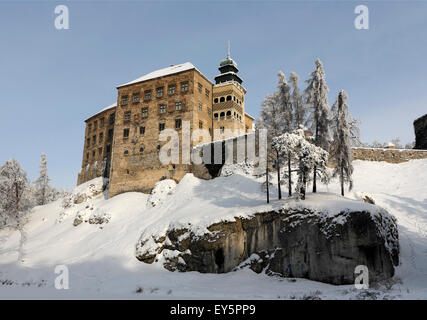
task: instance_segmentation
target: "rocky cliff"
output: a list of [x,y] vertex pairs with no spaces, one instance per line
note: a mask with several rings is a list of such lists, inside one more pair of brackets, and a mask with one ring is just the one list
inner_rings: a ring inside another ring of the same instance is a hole
[[167,270],[198,271],[204,273],[224,273],[246,265],[256,272],[265,272],[269,274],[277,274],[287,277],[300,277],[333,284],[347,284],[354,283],[356,265],[364,265],[368,267],[370,281],[378,281],[392,277],[394,273],[394,265],[398,265],[399,257],[398,233],[395,219],[384,210],[374,205],[363,204],[364,211],[346,210],[332,214],[303,207],[291,208],[284,207],[278,210],[257,213],[245,218],[237,218],[233,221],[212,224],[204,235],[197,235],[188,228],[167,230],[164,236],[141,238],[137,246],[136,257],[146,263],[162,263]]

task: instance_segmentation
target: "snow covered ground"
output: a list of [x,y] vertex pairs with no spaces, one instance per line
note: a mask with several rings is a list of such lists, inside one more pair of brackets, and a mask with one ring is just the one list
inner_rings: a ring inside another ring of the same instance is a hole
[[[135,247],[141,235],[151,232],[160,233],[169,226],[166,222],[165,215],[174,214],[174,224],[204,226],[227,213],[229,218],[267,208],[264,194],[260,191],[259,182],[242,172],[208,181],[200,180],[188,175],[177,185],[166,181],[158,185],[156,194],[152,196],[140,193],[126,193],[107,200],[101,190],[102,180],[98,179],[78,187],[68,199],[60,200],[45,206],[34,208],[29,215],[21,246],[21,235],[18,231],[0,230],[0,298],[45,298],[68,299],[72,298],[179,299],[302,299],[306,298],[339,299],[427,299],[427,159],[398,164],[376,162],[354,161],[355,190],[345,196],[358,201],[367,194],[398,219],[401,250],[401,262],[393,279],[361,291],[351,286],[335,286],[302,279],[287,279],[257,274],[247,269],[225,274],[201,274],[197,272],[183,273],[165,271],[161,264],[146,265],[135,258]],[[307,204],[317,206],[319,200],[328,197],[333,201],[331,208],[340,203],[340,196],[325,195],[324,191],[339,194],[339,183],[333,182],[328,186],[320,186],[321,195],[308,194]],[[69,290],[55,290],[55,268],[60,264],[69,268]],[[272,190],[272,207],[283,206],[283,202],[275,200],[276,190]],[[82,222],[76,226],[72,225],[78,215]],[[295,200],[283,200],[290,203]]]

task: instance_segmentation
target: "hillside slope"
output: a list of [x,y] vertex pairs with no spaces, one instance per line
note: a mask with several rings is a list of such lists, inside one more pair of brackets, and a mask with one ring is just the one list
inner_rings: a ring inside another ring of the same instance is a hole
[[[107,200],[101,191],[85,195],[86,201],[76,204],[61,200],[35,209],[29,214],[22,245],[20,232],[8,230],[0,230],[0,298],[90,298],[165,299],[205,298],[214,299],[284,299],[316,296],[323,299],[406,298],[427,298],[427,160],[414,160],[407,163],[397,164],[374,162],[355,161],[355,189],[346,196],[359,202],[365,194],[369,194],[376,202],[397,218],[401,242],[401,264],[392,280],[374,287],[367,292],[360,292],[352,286],[334,286],[302,279],[284,279],[255,274],[251,270],[245,269],[225,274],[174,273],[164,270],[161,264],[146,265],[135,258],[135,245],[143,233],[160,233],[168,226],[167,214],[174,214],[174,224],[188,225],[189,221],[202,231],[205,226],[223,217],[226,211],[228,218],[276,206],[282,206],[283,202],[273,200],[270,206],[265,205],[265,195],[260,191],[259,181],[242,173],[207,181],[197,179],[190,175],[177,185],[165,182],[157,184],[157,195],[153,197],[139,193],[126,193]],[[70,273],[70,290],[56,290],[54,286],[56,265],[66,265]],[[317,206],[320,198],[326,196],[332,198],[331,209],[337,210],[340,200],[339,196],[308,194],[306,205]],[[80,194],[87,191],[91,182],[98,189],[103,181],[99,179],[80,186],[73,193]],[[321,191],[338,193],[338,184],[334,182],[327,186],[320,186]],[[74,218],[80,214],[82,224],[73,227]],[[90,224],[91,217],[95,222],[109,222],[100,224]],[[272,189],[272,199],[277,193]]]

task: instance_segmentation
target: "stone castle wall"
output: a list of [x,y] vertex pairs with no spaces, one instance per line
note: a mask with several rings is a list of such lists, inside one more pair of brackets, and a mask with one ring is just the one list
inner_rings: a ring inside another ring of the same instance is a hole
[[427,158],[427,150],[403,149],[396,149],[374,148],[353,148],[353,160],[379,161],[383,161],[391,163],[400,163],[405,162],[410,160],[421,159]]

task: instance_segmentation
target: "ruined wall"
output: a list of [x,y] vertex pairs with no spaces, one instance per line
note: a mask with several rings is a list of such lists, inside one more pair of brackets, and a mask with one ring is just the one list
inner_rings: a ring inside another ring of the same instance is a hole
[[383,161],[391,163],[400,163],[416,159],[422,159],[427,158],[427,150],[401,149],[394,149],[372,148],[353,148],[353,160],[379,161]]

